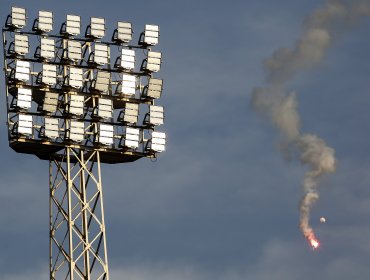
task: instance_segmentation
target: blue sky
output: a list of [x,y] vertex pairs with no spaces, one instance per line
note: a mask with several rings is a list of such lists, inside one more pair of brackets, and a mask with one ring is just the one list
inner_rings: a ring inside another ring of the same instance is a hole
[[[341,34],[331,47],[319,66],[301,73],[289,86],[298,96],[303,131],[319,134],[335,150],[338,161],[337,172],[323,179],[320,189],[321,197],[312,212],[312,223],[322,243],[321,249],[314,252],[309,248],[298,227],[298,205],[302,194],[301,180],[305,170],[296,158],[286,163],[278,149],[279,134],[269,123],[254,112],[250,105],[252,87],[264,85],[265,75],[262,62],[280,47],[292,47],[301,34],[303,21],[311,12],[324,4],[323,0],[182,1],[54,1],[1,0],[0,17],[4,23],[12,5],[26,7],[30,20],[36,18],[38,9],[54,11],[56,26],[60,26],[67,14],[80,14],[85,27],[91,16],[106,17],[110,34],[117,20],[132,21],[137,36],[146,23],[160,24],[161,30],[160,44],[156,49],[162,52],[164,59],[160,76],[164,79],[165,87],[161,101],[166,111],[165,130],[168,136],[167,150],[155,163],[142,159],[132,164],[104,165],[102,171],[111,279],[144,280],[190,279],[201,280],[325,279],[329,280],[368,279],[370,269],[367,262],[370,250],[370,172],[370,109],[369,19]],[[5,93],[0,98],[4,106],[0,114],[0,141],[2,156],[0,163],[0,280],[48,279],[48,163],[39,161],[35,156],[17,154],[8,147],[6,133]],[[318,223],[321,216],[327,217],[327,224]],[[4,93],[4,82],[2,77],[0,85]]]

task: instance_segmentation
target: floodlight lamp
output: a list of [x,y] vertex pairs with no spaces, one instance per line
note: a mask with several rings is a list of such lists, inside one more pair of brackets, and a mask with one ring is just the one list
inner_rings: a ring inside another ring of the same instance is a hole
[[71,120],[69,124],[69,129],[67,129],[66,134],[67,139],[71,140],[75,142],[82,142],[84,139],[85,135],[85,129],[84,122],[73,120]]
[[67,107],[68,113],[76,116],[80,116],[83,115],[84,111],[84,96],[80,95],[71,95]]
[[59,94],[55,92],[50,92],[48,90],[45,94],[41,109],[43,112],[50,113],[55,113],[57,110],[59,98]]
[[47,85],[51,86],[57,83],[57,69],[56,65],[53,65],[43,64],[42,76],[41,83]]
[[139,104],[126,102],[124,106],[124,110],[121,111],[118,117],[118,121],[125,123],[134,124],[136,124],[138,121],[139,109]]
[[23,109],[27,109],[31,108],[32,100],[32,90],[30,89],[22,88],[18,88],[17,99],[16,107],[19,108]]
[[90,25],[87,27],[85,35],[87,37],[91,37],[96,39],[100,39],[104,37],[105,33],[105,19],[103,18],[99,18],[91,17]]
[[56,118],[45,117],[44,120],[44,126],[43,137],[54,140],[55,139],[59,137],[59,120]]
[[20,81],[25,82],[29,81],[30,77],[30,62],[26,61],[17,60],[16,63],[15,74],[14,79]]
[[54,39],[45,38],[41,38],[40,46],[35,53],[35,57],[37,58],[41,58],[46,60],[50,60],[54,58],[55,56],[55,43]]
[[143,62],[141,71],[142,70],[143,70],[151,72],[156,72],[160,71],[161,61],[161,53],[159,52],[148,51],[148,55],[146,59]]
[[38,19],[36,19],[34,23],[33,30],[36,31],[43,33],[46,33],[52,31],[53,27],[53,13],[48,11],[39,11],[39,15]]
[[140,130],[136,128],[127,127],[125,131],[125,134],[122,140],[123,140],[123,143],[120,145],[122,146],[133,149],[135,149],[139,147],[140,137]]
[[113,125],[105,124],[99,124],[98,137],[98,142],[103,145],[107,145],[108,146],[113,144],[114,142],[114,130]]
[[[11,11],[11,15],[8,16],[6,24],[7,27],[11,27],[15,29],[22,29],[26,24],[26,11],[24,8],[12,7]],[[7,21],[11,20],[10,21],[10,22]]]
[[80,34],[81,21],[80,16],[72,15],[67,15],[67,19],[66,21],[62,26],[60,34],[65,34],[73,36],[76,36]]
[[132,39],[133,30],[132,29],[132,24],[129,22],[118,22],[117,27],[117,28],[114,32],[112,39],[112,41],[114,41],[120,43],[127,43],[131,41]]
[[67,45],[67,59],[72,60],[70,61],[76,62],[82,59],[82,52],[81,43],[77,41],[68,40]]
[[165,151],[166,138],[166,134],[162,132],[158,132],[154,131],[152,133],[152,138],[148,141],[146,149],[147,149],[154,152],[161,152]]
[[146,116],[148,116],[145,120],[146,123],[157,126],[162,125],[164,122],[164,113],[163,106],[157,106],[151,105],[149,108],[149,114]]
[[104,65],[108,63],[109,63],[109,46],[104,44],[99,44],[95,43],[94,46],[94,58],[93,62],[96,64],[100,65]]
[[128,70],[133,71],[135,67],[135,51],[131,49],[122,49],[120,60],[120,65],[116,65],[116,67],[119,67]]
[[156,99],[160,98],[162,93],[163,87],[163,80],[161,79],[154,78],[150,78],[148,82],[148,85],[144,87],[142,94],[143,97],[147,98]]
[[83,70],[79,68],[71,67],[69,69],[68,85],[71,87],[78,89],[82,87],[83,85]]
[[139,41],[139,45],[148,45],[153,46],[158,44],[159,40],[159,27],[158,25],[154,25],[146,24],[145,27],[144,31],[141,35]]
[[112,100],[103,98],[98,98],[97,116],[103,119],[107,119],[112,118],[113,112],[113,104]]
[[29,40],[27,35],[15,34],[14,37],[14,44],[10,44],[9,48],[8,53],[13,53],[17,55],[23,56],[29,53]]
[[122,77],[122,83],[121,81],[119,92],[124,95],[135,95],[136,89],[136,77],[132,75],[127,74],[123,74]]
[[33,135],[33,119],[32,115],[28,115],[20,114],[18,116],[18,121],[15,125],[14,128],[17,130],[12,132],[14,133],[15,131],[17,134],[26,135]]
[[96,78],[94,82],[93,87],[95,90],[104,94],[106,94],[109,92],[110,80],[110,72],[106,72],[100,71],[98,70]]

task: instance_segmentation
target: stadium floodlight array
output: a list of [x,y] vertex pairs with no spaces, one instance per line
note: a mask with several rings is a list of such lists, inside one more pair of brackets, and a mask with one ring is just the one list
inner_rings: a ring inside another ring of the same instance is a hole
[[[159,104],[163,89],[163,81],[158,75],[162,62],[162,53],[154,50],[159,41],[159,26],[147,24],[134,45],[132,23],[125,21],[119,21],[109,42],[105,36],[109,31],[106,19],[92,16],[88,26],[81,26],[81,16],[69,14],[57,30],[53,12],[40,10],[28,27],[26,9],[13,6],[3,28],[3,46],[9,146],[17,152],[37,155],[40,159],[49,161],[50,181],[50,245],[50,279],[109,279],[102,198],[102,185],[100,177],[100,163],[114,164],[132,162],[144,157],[153,159],[165,150],[166,134],[157,130],[164,122],[164,108]],[[111,61],[111,53],[115,60]]]
[[[134,156],[135,160],[141,157],[155,157],[162,149],[147,148],[153,144],[150,138],[143,137],[154,135],[158,127],[164,123],[163,107],[155,103],[161,97],[163,89],[163,80],[156,76],[161,67],[162,53],[151,49],[158,44],[159,29],[157,25],[147,24],[136,45],[126,45],[133,40],[133,30],[131,22],[119,21],[110,41],[102,41],[108,29],[104,18],[91,17],[85,34],[81,34],[81,16],[69,14],[56,35],[51,33],[56,24],[53,13],[48,11],[39,11],[30,31],[26,30],[27,17],[25,8],[13,7],[3,30],[3,39],[7,94],[12,95],[8,100],[9,137],[10,145],[19,147],[28,141],[33,141],[33,145],[43,145],[44,141],[38,136],[37,132],[50,140],[53,145],[64,147],[78,137],[77,146],[86,150],[100,150],[101,144],[99,130],[101,121],[108,125],[112,125],[114,134],[104,152],[116,154],[115,162],[125,161]],[[22,134],[13,135],[12,132],[15,125],[19,110],[23,110],[23,115],[34,115],[32,125],[34,135],[28,135],[26,139],[20,139]],[[50,127],[52,121],[45,122],[45,117],[58,119],[60,137],[49,137],[47,132],[40,133],[40,127]],[[71,120],[86,123],[86,133],[74,133]],[[111,62],[110,53],[119,53],[119,58]],[[134,146],[130,135],[139,135]],[[132,133],[131,129],[138,129],[139,133]],[[142,64],[136,65],[137,59]],[[69,139],[65,144],[62,139]],[[32,54],[29,50],[35,50]]]

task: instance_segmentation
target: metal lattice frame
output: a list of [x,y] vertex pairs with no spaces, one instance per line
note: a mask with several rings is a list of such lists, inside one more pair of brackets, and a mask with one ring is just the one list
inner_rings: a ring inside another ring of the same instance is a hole
[[83,151],[70,148],[65,148],[63,160],[55,159],[50,159],[50,280],[63,279],[74,280],[84,279],[109,280],[103,201],[99,151],[95,151],[86,156]]

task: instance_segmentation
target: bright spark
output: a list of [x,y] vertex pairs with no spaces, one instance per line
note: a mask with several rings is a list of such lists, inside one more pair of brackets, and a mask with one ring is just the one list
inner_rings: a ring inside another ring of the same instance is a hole
[[309,241],[311,245],[314,250],[315,250],[316,248],[317,250],[320,245],[319,241],[313,238],[311,239],[309,239]]

